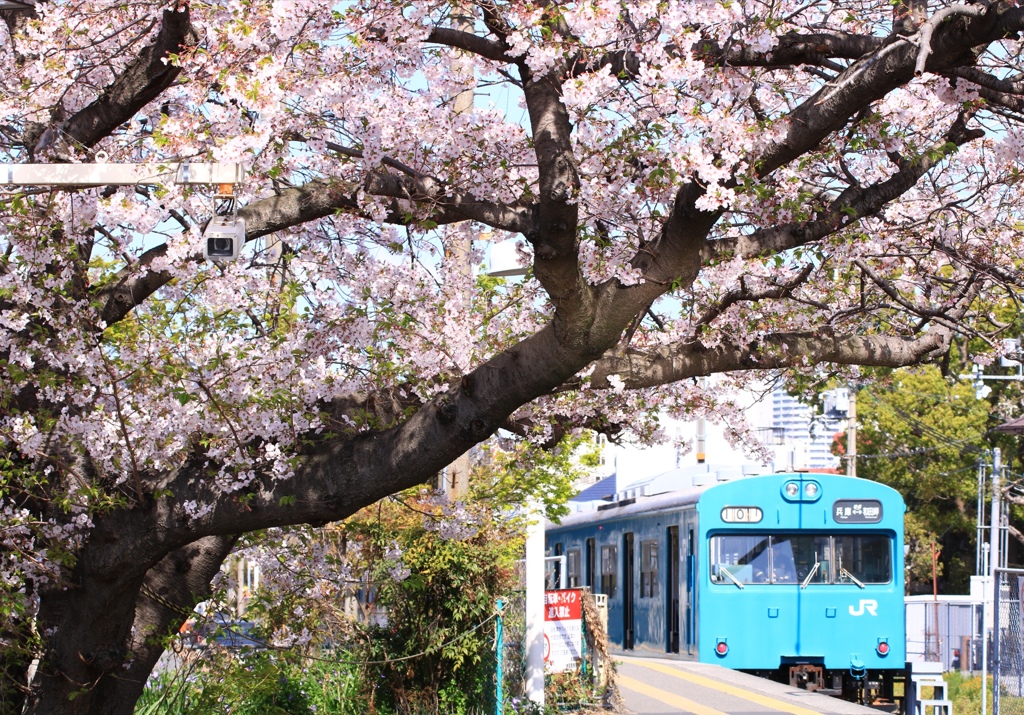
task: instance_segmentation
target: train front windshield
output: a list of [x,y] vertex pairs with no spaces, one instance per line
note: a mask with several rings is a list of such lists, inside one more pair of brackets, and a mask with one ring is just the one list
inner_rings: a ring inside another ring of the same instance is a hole
[[812,584],[854,584],[862,588],[869,584],[889,584],[892,580],[892,538],[884,534],[811,534],[800,533],[726,534],[713,536],[710,541],[711,582],[737,585],[756,584],[799,584],[802,588]]

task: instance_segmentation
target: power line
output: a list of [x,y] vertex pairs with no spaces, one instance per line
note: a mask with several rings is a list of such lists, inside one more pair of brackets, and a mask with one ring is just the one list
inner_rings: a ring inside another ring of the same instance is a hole
[[[977,454],[985,454],[988,450],[980,448],[970,440],[959,440],[945,434],[898,407],[879,400],[872,393],[867,394],[876,404],[900,419],[906,424],[919,430],[927,437],[938,442],[943,446]],[[917,450],[906,450],[912,453],[921,453],[929,451],[937,451],[941,446],[926,448],[921,448]],[[858,455],[858,458],[867,457],[867,455]],[[983,437],[984,433],[978,435],[979,438]]]

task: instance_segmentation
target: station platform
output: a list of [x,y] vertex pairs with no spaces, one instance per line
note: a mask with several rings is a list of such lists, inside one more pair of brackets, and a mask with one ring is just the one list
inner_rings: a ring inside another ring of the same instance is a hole
[[878,715],[883,711],[795,687],[774,682],[711,664],[662,659],[640,658],[617,655],[614,659],[616,664],[616,681],[625,711],[634,715],[665,715],[690,712],[694,715],[746,715],[787,713],[791,715]]

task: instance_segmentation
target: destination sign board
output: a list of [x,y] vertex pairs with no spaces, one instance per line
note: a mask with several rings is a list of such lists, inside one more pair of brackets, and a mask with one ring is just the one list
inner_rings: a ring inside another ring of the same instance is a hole
[[867,499],[862,500],[848,499],[841,499],[834,502],[832,512],[834,520],[838,523],[846,523],[859,524],[880,522],[882,518],[882,505],[879,500]]

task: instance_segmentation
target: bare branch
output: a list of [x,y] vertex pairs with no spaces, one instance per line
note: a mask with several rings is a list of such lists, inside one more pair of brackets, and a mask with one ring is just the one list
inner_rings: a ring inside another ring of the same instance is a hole
[[[804,283],[813,271],[815,267],[813,263],[808,263],[795,277],[783,284],[759,290],[748,289],[741,276],[739,288],[729,292],[719,301],[710,307],[696,322],[696,332],[703,326],[709,325],[718,317],[726,312],[732,305],[742,302],[756,302],[771,299],[779,299],[789,297],[798,286]],[[696,333],[692,338],[697,339]]]
[[943,74],[949,77],[962,78],[980,86],[1000,93],[1024,95],[1024,81],[1020,80],[1013,81],[998,78],[975,67],[958,67],[950,69]]
[[536,221],[533,207],[513,206],[479,199],[469,192],[448,191],[443,183],[435,178],[421,175],[414,177],[401,177],[381,172],[374,172],[367,176],[365,187],[368,194],[408,200],[440,212],[439,216],[432,218],[436,223],[450,223],[455,216],[465,219],[471,219],[499,229],[530,235],[536,233]]
[[933,33],[940,24],[948,18],[957,16],[968,17],[982,17],[987,11],[987,5],[953,5],[942,9],[937,12],[923,24],[920,31],[919,52],[916,60],[914,74],[920,77],[924,72],[927,61],[932,52],[931,44]]
[[[858,59],[882,46],[885,38],[843,32],[806,34],[791,32],[779,37],[777,45],[769,51],[754,50],[741,43],[733,43],[724,48],[717,41],[703,40],[693,45],[692,50],[695,56],[712,65],[738,67],[788,68],[799,66],[822,66],[835,71],[846,69],[832,59]],[[569,77],[573,77],[607,68],[616,76],[634,78],[639,70],[638,54],[630,50],[618,50],[587,58],[579,57],[570,63]],[[670,45],[665,48],[670,57],[681,55],[678,47]]]
[[703,251],[704,261],[716,260],[728,255],[740,255],[746,257],[773,254],[823,238],[878,212],[887,204],[912,188],[924,174],[963,145],[984,135],[981,130],[966,129],[967,115],[960,114],[946,135],[947,142],[935,145],[912,161],[904,161],[898,171],[887,179],[865,188],[851,186],[844,191],[812,221],[786,224],[756,231],[749,235],[709,242]]
[[916,364],[947,350],[952,334],[947,328],[936,326],[921,337],[839,335],[826,328],[819,333],[779,333],[766,336],[758,342],[749,344],[724,342],[710,349],[697,341],[678,346],[668,346],[649,353],[632,352],[623,356],[608,355],[597,362],[591,383],[594,388],[610,387],[607,377],[617,374],[627,388],[653,387],[689,378],[733,371],[776,369],[822,363],[887,367],[897,367]]
[[508,48],[504,42],[481,37],[473,33],[449,28],[433,28],[427,38],[427,42],[443,45],[468,52],[493,61],[511,64],[517,59],[507,54]]

